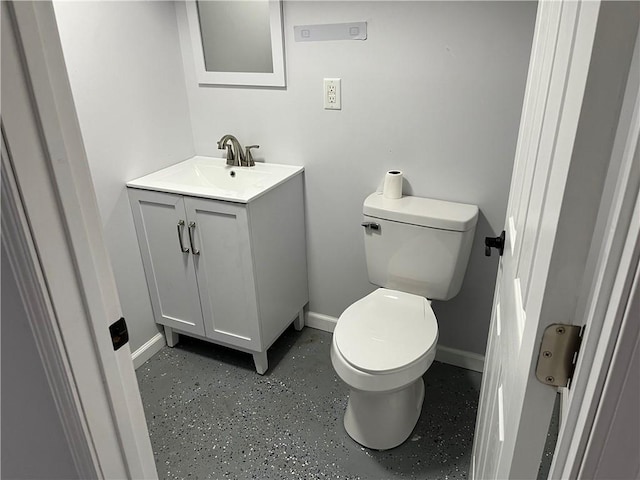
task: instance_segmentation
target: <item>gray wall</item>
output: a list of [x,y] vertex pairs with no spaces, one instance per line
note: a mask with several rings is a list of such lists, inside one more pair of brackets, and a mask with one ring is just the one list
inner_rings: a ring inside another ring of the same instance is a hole
[[27,319],[27,315],[18,290],[16,280],[8,261],[3,242],[1,250],[1,336],[1,388],[2,392],[1,413],[1,466],[2,478],[13,479],[74,479],[79,478],[46,375]]
[[[310,303],[310,311],[335,316],[374,288],[367,280],[360,222],[363,198],[378,188],[385,172],[393,167],[403,170],[408,183],[406,193],[479,205],[481,213],[469,267],[461,294],[449,302],[433,304],[440,324],[441,345],[484,354],[498,258],[484,258],[483,237],[502,231],[536,13],[535,2],[284,2],[287,89],[266,89],[197,86],[191,50],[183,45],[184,64],[196,153],[221,156],[214,143],[225,133],[234,133],[244,144],[261,144],[257,153],[264,161],[305,165]],[[357,21],[368,21],[368,40],[294,43],[293,25]],[[325,111],[322,107],[322,77],[342,77],[342,111]],[[181,35],[187,35],[184,5],[176,4]]]
[[123,311],[128,323],[132,352],[158,332],[154,321],[124,182],[190,157],[194,153],[174,6],[172,2],[59,2],[54,4],[64,53],[104,229],[107,247],[110,255]]
[[[156,333],[124,184],[128,180],[196,154],[221,156],[214,143],[226,132],[236,134],[244,144],[259,143],[258,156],[269,162],[305,165],[306,191],[310,311],[335,316],[374,288],[367,280],[360,223],[362,200],[379,186],[386,170],[401,168],[408,182],[405,193],[477,204],[482,209],[473,252],[462,291],[453,301],[433,304],[440,323],[441,345],[484,354],[498,259],[483,257],[482,238],[502,231],[537,6],[531,2],[284,2],[286,60],[288,83],[287,89],[199,87],[195,79],[191,49],[177,38],[186,34],[184,4],[167,2],[56,2],[55,7],[70,78],[124,312],[131,329],[131,347],[135,350]],[[367,41],[294,43],[292,25],[367,20],[370,35]],[[322,110],[322,77],[342,77],[342,111]]]

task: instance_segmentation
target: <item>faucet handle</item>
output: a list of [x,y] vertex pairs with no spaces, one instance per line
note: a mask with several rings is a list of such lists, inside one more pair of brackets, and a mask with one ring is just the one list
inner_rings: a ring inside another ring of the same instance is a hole
[[247,166],[252,167],[250,166],[255,166],[255,164],[251,151],[251,149],[255,148],[259,148],[259,145],[253,145],[249,146],[246,146],[245,151],[245,161]]

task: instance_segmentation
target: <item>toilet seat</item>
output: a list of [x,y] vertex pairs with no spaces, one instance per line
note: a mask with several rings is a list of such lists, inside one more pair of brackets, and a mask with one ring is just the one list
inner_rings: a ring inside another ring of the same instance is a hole
[[373,375],[389,374],[410,368],[419,363],[424,363],[425,357],[430,357],[431,364],[438,336],[438,328],[436,318],[427,300],[423,297],[395,290],[380,288],[353,304],[341,315],[334,332],[334,344],[343,360],[353,368],[361,372]]

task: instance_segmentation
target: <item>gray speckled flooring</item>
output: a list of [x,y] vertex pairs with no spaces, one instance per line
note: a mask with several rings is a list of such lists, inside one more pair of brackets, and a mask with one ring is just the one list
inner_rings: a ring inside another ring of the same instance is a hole
[[551,464],[553,460],[555,449],[559,434],[560,412],[560,395],[558,392],[556,398],[545,445],[537,477],[538,480],[546,480],[549,475]]
[[265,376],[255,374],[251,355],[186,337],[174,348],[165,348],[137,370],[137,374],[158,471],[159,478],[265,479],[448,479],[467,478],[481,374],[435,362],[424,376],[426,395],[421,418],[409,440],[397,448],[383,452],[363,448],[347,436],[342,423],[348,391],[334,372],[329,357],[331,334],[310,328],[297,332],[290,327],[269,351],[270,368]]

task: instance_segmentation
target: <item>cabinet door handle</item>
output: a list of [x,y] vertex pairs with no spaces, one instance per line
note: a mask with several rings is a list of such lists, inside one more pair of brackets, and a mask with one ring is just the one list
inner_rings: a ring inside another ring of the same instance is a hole
[[185,248],[183,244],[182,233],[185,224],[184,220],[179,220],[177,226],[177,232],[179,243],[180,248],[182,253],[189,253],[189,248]]
[[191,221],[189,224],[189,228],[188,231],[189,237],[192,253],[194,255],[199,255],[200,251],[195,248],[192,231],[194,231],[196,226],[195,222]]

